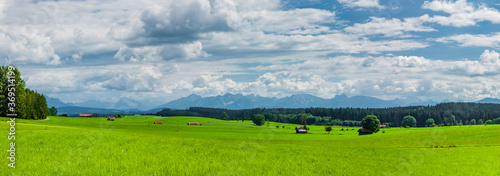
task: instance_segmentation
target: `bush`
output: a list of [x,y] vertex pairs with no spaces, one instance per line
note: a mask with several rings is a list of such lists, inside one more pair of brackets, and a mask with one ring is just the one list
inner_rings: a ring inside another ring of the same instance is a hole
[[385,130],[381,132],[384,133],[385,133],[385,131]]
[[363,117],[362,124],[362,128],[373,131],[374,132],[378,132],[380,128],[380,122],[376,116],[374,115],[369,115],[364,118]]
[[482,125],[483,124],[483,120],[481,119],[479,119],[478,122],[479,125]]
[[405,116],[402,121],[402,125],[405,126],[415,127],[417,123],[415,118],[412,116]]
[[119,114],[114,117],[116,118],[123,118],[124,116],[120,114]]
[[265,122],[265,116],[261,114],[257,114],[253,116],[252,121],[252,122],[258,126],[262,126]]
[[62,114],[61,117],[68,117],[68,114]]

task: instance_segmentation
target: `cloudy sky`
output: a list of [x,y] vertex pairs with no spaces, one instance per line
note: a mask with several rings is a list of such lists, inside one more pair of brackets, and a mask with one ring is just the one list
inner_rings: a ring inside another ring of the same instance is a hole
[[413,97],[438,101],[443,99],[473,101],[488,97],[500,99],[500,3],[489,0],[426,0],[306,0],[302,1],[274,0],[183,0],[161,1],[111,0],[107,1],[91,0],[0,0],[0,65],[13,64],[20,69],[29,88],[35,89],[44,94],[68,102],[77,102],[89,100],[114,101],[126,97],[142,101],[147,100],[166,102],[192,94],[211,96],[229,93],[254,94],[267,97],[283,97],[295,94],[310,94],[325,98],[331,98],[339,94],[371,96],[386,99]]

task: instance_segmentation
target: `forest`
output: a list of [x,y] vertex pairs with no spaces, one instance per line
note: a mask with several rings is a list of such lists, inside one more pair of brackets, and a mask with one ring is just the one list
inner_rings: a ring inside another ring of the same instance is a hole
[[262,108],[234,110],[197,107],[193,107],[183,110],[164,109],[156,114],[159,116],[198,116],[222,119],[224,111],[228,115],[225,120],[250,120],[254,114],[263,114],[268,121],[288,123],[301,124],[301,114],[308,114],[307,125],[326,125],[349,126],[360,126],[363,118],[368,115],[373,115],[377,116],[381,123],[394,127],[400,127],[404,116],[412,116],[416,119],[418,127],[424,127],[427,119],[431,118],[435,120],[435,124],[442,126],[449,126],[490,123],[500,123],[500,104],[470,103],[461,103],[442,103],[431,106],[416,106],[383,108],[271,108],[273,109]]
[[46,99],[44,95],[40,94],[33,90],[26,88],[26,84],[24,80],[22,80],[20,71],[16,68],[11,66],[0,66],[0,116],[6,117],[8,113],[9,114],[17,114],[16,118],[31,119],[46,119],[49,113],[47,106]]

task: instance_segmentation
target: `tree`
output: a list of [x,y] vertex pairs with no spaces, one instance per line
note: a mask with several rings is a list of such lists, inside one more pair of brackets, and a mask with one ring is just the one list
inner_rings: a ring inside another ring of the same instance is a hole
[[428,127],[434,127],[435,126],[435,122],[433,118],[430,118],[426,120],[425,125]]
[[222,120],[226,120],[230,118],[229,117],[227,113],[225,112],[223,112],[222,116]]
[[304,125],[304,129],[307,129],[307,118],[308,118],[306,114],[302,114],[301,119],[302,119],[301,124]]
[[119,114],[114,117],[116,118],[123,118],[124,116],[120,114]]
[[270,124],[270,120],[268,118],[266,121],[267,126],[268,128]]
[[62,114],[61,117],[68,117],[68,114],[64,113],[66,114]]
[[417,123],[415,118],[412,116],[411,116],[407,115],[409,116],[405,116],[402,121],[402,126],[405,127],[407,126],[411,127],[415,127]]
[[483,124],[483,120],[481,119],[479,119],[478,122],[479,125],[482,125]]
[[325,129],[326,133],[327,131],[329,135],[332,130],[332,127],[330,126],[326,126]]
[[378,132],[380,128],[380,124],[381,124],[377,117],[378,116],[373,115],[369,115],[365,117],[364,117],[362,121],[362,128],[373,131],[374,132]]
[[95,113],[93,113],[93,115],[92,113],[90,117],[99,117],[99,114]]
[[487,124],[493,124],[493,121],[492,120],[488,120],[484,123]]
[[472,125],[476,125],[476,121],[477,120],[473,119],[471,120],[470,120],[469,124]]
[[258,126],[262,126],[265,122],[265,116],[261,114],[257,114],[253,116],[252,121],[252,122]]
[[56,107],[52,106],[49,110],[49,116],[56,116],[58,111]]

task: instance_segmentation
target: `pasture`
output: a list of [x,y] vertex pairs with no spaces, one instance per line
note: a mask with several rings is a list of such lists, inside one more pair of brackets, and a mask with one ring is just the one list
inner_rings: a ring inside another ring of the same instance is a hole
[[[109,121],[104,118],[84,118],[56,117],[50,116],[50,120],[40,121],[16,119],[16,169],[9,168],[7,156],[10,142],[7,138],[9,130],[8,118],[0,118],[0,134],[4,135],[0,147],[4,152],[1,166],[0,175],[288,175],[482,175],[500,175],[500,125],[480,125],[426,128],[388,128],[372,135],[359,136],[357,131],[360,127],[344,127],[350,131],[341,131],[342,127],[334,127],[330,135],[326,133],[323,126],[309,126],[309,134],[295,134],[295,124],[270,123],[270,125],[256,126],[250,121],[227,121],[197,117],[176,117],[130,116]],[[187,122],[200,122],[202,126],[188,126]],[[163,121],[163,124],[153,124],[154,121]]]

